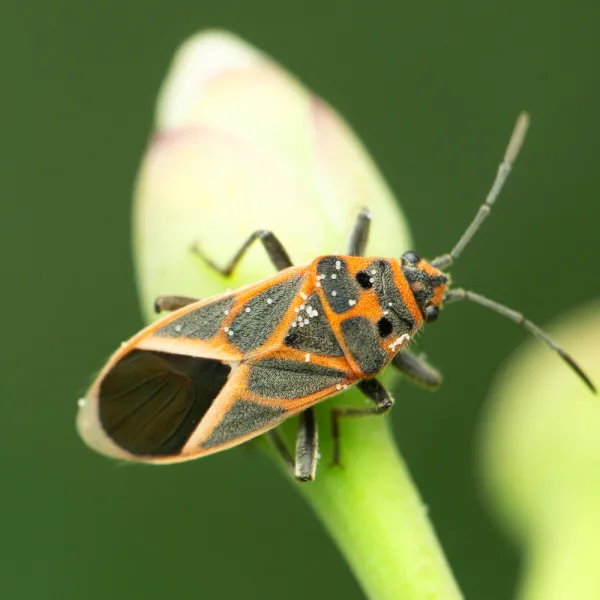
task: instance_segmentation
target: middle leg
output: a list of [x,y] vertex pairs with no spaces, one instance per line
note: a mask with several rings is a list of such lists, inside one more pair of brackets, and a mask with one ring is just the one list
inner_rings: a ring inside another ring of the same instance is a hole
[[282,270],[292,266],[291,260],[282,244],[276,236],[270,230],[257,230],[250,235],[235,254],[225,266],[219,266],[197,246],[192,247],[192,251],[198,256],[210,267],[217,272],[226,277],[230,276],[243,257],[255,240],[260,240],[269,258],[277,270]]
[[340,431],[339,427],[340,419],[349,417],[356,418],[372,416],[385,414],[393,406],[394,402],[393,397],[377,379],[373,378],[360,381],[357,386],[375,405],[371,408],[341,407],[337,407],[332,410],[332,430],[333,452],[333,465],[336,466],[340,465]]
[[295,460],[291,456],[280,433],[275,429],[268,432],[272,442],[276,450],[280,455],[284,461],[288,470],[293,477],[300,482],[305,482],[312,481],[315,477],[318,454],[318,431],[313,409],[309,408],[299,415]]
[[154,309],[157,314],[163,311],[174,311],[188,305],[199,301],[201,299],[183,296],[169,295],[157,296],[154,305]]

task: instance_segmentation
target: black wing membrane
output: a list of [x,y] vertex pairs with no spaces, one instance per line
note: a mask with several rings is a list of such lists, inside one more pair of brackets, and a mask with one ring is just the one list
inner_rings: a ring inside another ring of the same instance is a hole
[[231,370],[230,366],[218,360],[144,350],[135,349],[123,357],[110,371],[102,381],[99,392],[99,418],[105,432],[117,445],[134,455],[147,457],[177,455],[182,449],[225,384]]

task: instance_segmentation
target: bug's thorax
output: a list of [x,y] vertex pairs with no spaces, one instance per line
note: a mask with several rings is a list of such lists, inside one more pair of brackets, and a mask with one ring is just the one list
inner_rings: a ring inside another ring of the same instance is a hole
[[395,259],[379,257],[361,257],[330,255],[317,258],[309,267],[328,321],[332,327],[354,371],[361,376],[370,376],[380,371],[403,346],[407,344],[423,322],[423,316],[399,261]]

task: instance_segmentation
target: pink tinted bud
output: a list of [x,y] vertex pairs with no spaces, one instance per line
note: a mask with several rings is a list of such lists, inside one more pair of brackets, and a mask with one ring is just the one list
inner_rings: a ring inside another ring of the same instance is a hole
[[210,31],[191,38],[178,52],[160,94],[156,120],[156,129],[139,175],[135,205],[135,251],[140,290],[145,314],[150,318],[153,299],[161,293],[206,296],[268,276],[274,271],[261,247],[253,248],[228,283],[205,267],[189,249],[196,244],[217,263],[225,264],[251,232],[257,229],[271,229],[287,248],[295,264],[305,263],[320,254],[345,250],[347,236],[360,207],[368,207],[374,216],[369,254],[399,256],[410,244],[407,227],[396,202],[359,141],[334,111],[263,54],[230,34]]

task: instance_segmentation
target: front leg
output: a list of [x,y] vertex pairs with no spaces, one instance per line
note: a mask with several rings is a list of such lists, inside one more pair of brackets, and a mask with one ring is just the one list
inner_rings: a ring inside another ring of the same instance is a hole
[[279,240],[271,231],[265,230],[257,230],[250,235],[242,245],[230,261],[223,267],[219,266],[210,258],[203,253],[198,247],[194,246],[191,250],[198,256],[210,267],[222,275],[227,277],[231,275],[233,271],[255,240],[260,240],[268,256],[277,270],[282,270],[292,266],[291,260],[285,249]]
[[375,405],[371,408],[337,407],[332,410],[332,430],[333,452],[333,466],[340,466],[340,436],[339,423],[340,419],[350,417],[354,418],[359,417],[366,417],[384,414],[390,410],[394,403],[394,399],[382,384],[376,378],[361,380],[357,386]]
[[279,432],[275,429],[268,432],[272,442],[276,450],[280,455],[284,461],[291,475],[299,482],[306,482],[314,480],[316,471],[318,452],[318,434],[316,421],[313,409],[309,408],[299,415],[296,445],[295,461],[291,456]]

